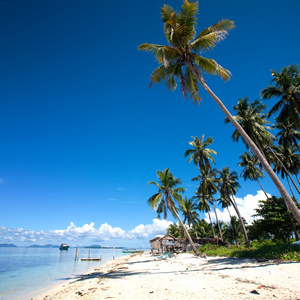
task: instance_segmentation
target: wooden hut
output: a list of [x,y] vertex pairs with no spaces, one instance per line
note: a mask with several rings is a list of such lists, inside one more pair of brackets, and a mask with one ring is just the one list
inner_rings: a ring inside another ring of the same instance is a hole
[[163,252],[169,252],[172,248],[173,250],[176,243],[177,241],[178,243],[178,239],[169,234],[167,234],[163,236],[157,236],[154,238],[150,240],[151,249],[151,253],[153,254]]

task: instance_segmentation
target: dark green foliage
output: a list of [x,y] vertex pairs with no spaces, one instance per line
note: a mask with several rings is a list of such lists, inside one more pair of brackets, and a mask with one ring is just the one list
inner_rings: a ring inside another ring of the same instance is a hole
[[[289,217],[288,218],[287,210],[282,198],[273,196],[263,201],[259,201],[259,207],[256,211],[255,216],[262,218],[255,221],[252,226],[249,226],[249,230],[252,238],[261,239],[266,238],[284,242],[289,240],[293,233]],[[299,225],[298,228],[299,231]]]

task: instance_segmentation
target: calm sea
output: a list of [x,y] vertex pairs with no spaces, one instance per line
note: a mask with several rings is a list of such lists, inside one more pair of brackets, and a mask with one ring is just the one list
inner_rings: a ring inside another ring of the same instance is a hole
[[[31,299],[36,291],[41,290],[54,284],[59,283],[75,275],[78,275],[92,267],[96,267],[108,260],[113,259],[113,249],[102,249],[102,262],[95,262],[77,261],[75,264],[75,248],[71,248],[67,251],[61,251],[57,248],[0,248],[0,300],[11,300],[20,299],[24,300]],[[79,254],[79,258],[88,257],[88,248],[81,248]],[[100,257],[100,249],[91,249],[90,257]],[[121,249],[115,249],[115,258],[126,255]]]

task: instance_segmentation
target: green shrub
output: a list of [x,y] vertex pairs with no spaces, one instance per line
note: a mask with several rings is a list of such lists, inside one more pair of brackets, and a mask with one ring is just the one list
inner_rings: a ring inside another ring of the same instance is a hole
[[250,247],[246,248],[245,246],[231,246],[227,247],[208,244],[201,246],[199,249],[200,252],[212,256],[222,256],[244,258],[255,258],[278,259],[282,259],[286,261],[300,261],[300,245],[284,244],[281,243],[277,244],[274,241],[266,241],[260,242],[256,241],[252,242]]

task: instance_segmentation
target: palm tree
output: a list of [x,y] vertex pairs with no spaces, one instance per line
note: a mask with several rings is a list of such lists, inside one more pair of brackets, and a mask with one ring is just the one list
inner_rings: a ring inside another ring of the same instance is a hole
[[210,212],[210,208],[208,198],[209,200],[209,195],[203,193],[203,191],[198,191],[200,190],[196,191],[195,192],[195,196],[192,197],[192,199],[196,199],[199,200],[198,207],[199,211],[202,212],[207,213],[209,217],[210,223],[212,230],[213,235],[215,238],[215,233],[214,228],[211,217]]
[[297,147],[299,153],[300,151],[299,146],[297,141],[299,141],[300,139],[300,132],[295,127],[294,123],[292,123],[290,118],[288,118],[279,123],[276,118],[276,128],[280,130],[279,131],[276,136],[278,140],[279,145],[286,145],[290,146],[293,145]]
[[295,174],[297,174],[299,170],[299,155],[294,152],[295,151],[295,147],[278,146],[273,146],[275,154],[278,158],[277,160],[273,162],[274,171],[279,174],[281,174],[282,179],[286,176],[287,181],[294,198],[295,198],[290,183],[290,180],[299,194],[300,194],[300,191],[292,177],[290,173]]
[[259,178],[263,178],[265,177],[263,173],[262,169],[259,164],[259,162],[256,156],[251,154],[250,150],[249,152],[245,152],[240,156],[241,162],[238,163],[239,166],[244,168],[241,173],[241,175],[244,179],[246,181],[247,179],[254,180],[258,181],[259,184],[267,199],[268,197],[260,181],[259,182]]
[[219,175],[220,189],[221,195],[226,196],[233,206],[235,210],[241,224],[247,246],[251,245],[250,244],[247,232],[245,227],[244,222],[241,216],[238,208],[234,198],[233,196],[235,195],[238,188],[240,186],[237,180],[238,179],[238,175],[235,171],[231,172],[230,171],[229,167],[223,167],[223,169],[219,171]]
[[[238,122],[248,135],[255,143],[263,154],[265,154],[263,149],[265,145],[272,145],[272,140],[276,138],[269,133],[267,129],[272,129],[272,127],[266,125],[272,125],[272,123],[266,120],[266,114],[263,114],[263,111],[267,108],[259,100],[255,100],[249,104],[249,99],[250,98],[246,97],[238,100],[238,104],[233,106],[233,107],[236,112],[235,120]],[[241,136],[238,130],[235,130],[232,135],[233,142],[237,142]],[[225,122],[226,124],[230,122],[228,118],[225,118]],[[247,142],[245,146],[249,149]],[[245,141],[242,137],[242,140],[245,144]]]
[[236,245],[238,244],[238,240],[242,237],[243,233],[241,224],[234,215],[230,218],[230,222],[225,225],[224,231],[224,235],[227,241],[228,240],[231,244],[233,241]]
[[171,223],[167,229],[167,233],[172,235],[173,236],[177,238],[183,238],[184,236],[184,232],[183,234],[182,228],[181,226],[177,226],[177,224],[173,223],[172,225]]
[[209,146],[213,143],[213,137],[208,137],[205,141],[204,139],[204,135],[202,135],[200,140],[199,141],[198,137],[193,137],[193,141],[189,142],[189,144],[194,148],[185,150],[185,157],[190,156],[188,160],[188,162],[189,162],[193,161],[194,163],[199,169],[200,170],[203,165],[210,169],[211,169],[210,161],[212,161],[215,165],[215,162],[211,154],[218,155],[216,151],[212,149],[206,148]]
[[187,221],[189,228],[192,224],[193,226],[199,219],[199,215],[196,210],[198,209],[198,208],[197,204],[192,200],[194,199],[190,199],[186,197],[184,198],[186,199],[182,199],[179,201],[179,205],[178,208],[182,213],[182,214],[184,217],[183,223],[185,224]]
[[226,196],[222,195],[220,195],[220,196],[217,200],[218,204],[222,206],[221,207],[224,209],[227,208],[228,213],[231,219],[231,213],[230,215],[229,207],[232,205],[230,201]]
[[216,209],[214,202],[215,202],[213,196],[218,190],[218,189],[217,185],[218,181],[215,177],[215,171],[213,170],[209,170],[206,166],[202,166],[201,170],[200,171],[200,175],[192,179],[192,181],[200,181],[200,185],[197,192],[201,193],[201,191],[204,195],[208,195],[207,201],[213,205],[217,223],[221,239],[222,240],[223,240],[222,233],[219,222]]
[[273,107],[269,112],[269,117],[279,111],[277,119],[278,122],[284,122],[287,118],[291,118],[291,120],[298,128],[300,125],[300,120],[299,116],[300,108],[300,79],[299,70],[297,65],[294,64],[283,68],[281,72],[278,72],[274,70],[271,70],[272,79],[271,81],[276,85],[272,86],[269,86],[261,91],[261,95],[262,99],[269,99],[274,97],[281,98]]
[[163,201],[165,202],[167,207],[176,217],[179,221],[196,255],[199,256],[200,254],[198,250],[195,246],[187,230],[178,214],[177,210],[175,206],[174,201],[180,201],[181,197],[180,193],[184,192],[185,189],[180,187],[175,187],[180,184],[181,184],[181,180],[179,178],[175,178],[168,168],[162,171],[157,171],[157,176],[159,180],[159,183],[151,181],[147,184],[155,184],[158,188],[158,193],[155,194],[148,199],[148,202],[153,209],[157,209],[158,205]]
[[241,136],[250,147],[258,158],[278,189],[283,198],[289,205],[294,216],[300,225],[300,212],[279,179],[255,144],[239,124],[233,117],[219,98],[213,93],[204,80],[203,73],[217,75],[226,80],[230,79],[230,72],[218,64],[215,60],[206,58],[198,54],[214,48],[218,42],[224,39],[228,33],[234,26],[234,22],[226,19],[221,20],[214,25],[205,29],[198,35],[196,35],[196,30],[198,7],[198,2],[190,2],[185,0],[178,14],[172,7],[165,5],[161,10],[162,20],[164,24],[164,31],[169,45],[163,45],[144,43],[139,46],[137,50],[143,50],[154,53],[157,60],[160,65],[150,76],[150,86],[154,83],[158,83],[165,79],[167,89],[174,90],[177,86],[176,79],[179,79],[182,93],[185,98],[188,92],[190,97],[194,103],[200,102],[199,89],[198,83],[204,88],[221,109],[236,129],[240,132]]

